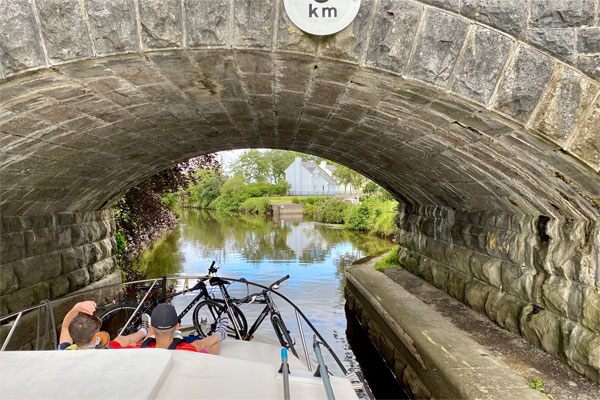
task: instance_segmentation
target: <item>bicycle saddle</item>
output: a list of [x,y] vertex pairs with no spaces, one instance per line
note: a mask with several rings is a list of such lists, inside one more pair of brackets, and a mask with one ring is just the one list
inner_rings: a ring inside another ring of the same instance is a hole
[[[144,293],[148,292],[151,286],[138,286],[136,290],[140,291],[140,292]],[[158,289],[155,286],[154,290]]]
[[230,284],[230,282],[226,280],[222,279],[218,277],[212,277],[209,282],[211,286],[228,285]]

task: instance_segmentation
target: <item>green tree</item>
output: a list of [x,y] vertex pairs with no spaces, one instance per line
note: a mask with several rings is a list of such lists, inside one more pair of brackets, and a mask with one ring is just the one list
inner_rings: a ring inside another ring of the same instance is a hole
[[306,154],[282,150],[270,150],[262,151],[253,149],[245,152],[234,161],[231,167],[233,175],[237,175],[242,177],[246,183],[255,182],[268,182],[274,184],[285,179],[285,171],[297,156],[301,156],[303,161],[313,161],[318,164],[322,159],[318,157]]
[[245,152],[236,159],[232,165],[232,171],[235,176],[241,176],[245,182],[268,182],[271,174],[270,160],[259,150],[252,149]]
[[369,181],[368,179],[359,173],[349,168],[339,164],[335,164],[336,169],[333,173],[333,175],[340,184],[345,185],[351,184],[357,192],[357,197],[360,197],[362,191],[365,186]]

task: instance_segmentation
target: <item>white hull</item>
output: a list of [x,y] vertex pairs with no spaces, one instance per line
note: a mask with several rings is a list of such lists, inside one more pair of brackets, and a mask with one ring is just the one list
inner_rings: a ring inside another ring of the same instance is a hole
[[[258,338],[250,342],[228,339],[222,343],[221,354],[217,356],[191,352],[156,349],[62,351],[12,352],[0,352],[0,390],[3,399],[183,399],[191,398],[206,399],[283,399],[283,386],[282,375],[278,372],[281,363],[279,346],[263,342]],[[321,378],[312,376],[303,362],[290,355],[290,399],[327,399]],[[350,380],[338,377],[330,377],[336,399],[357,399]]]

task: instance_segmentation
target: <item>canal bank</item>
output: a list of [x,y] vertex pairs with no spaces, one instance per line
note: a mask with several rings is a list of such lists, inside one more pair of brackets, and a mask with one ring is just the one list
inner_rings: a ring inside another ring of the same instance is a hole
[[540,380],[546,392],[558,399],[597,399],[599,386],[573,371],[569,367],[516,336],[500,328],[463,304],[401,268],[388,269],[385,274],[374,270],[374,264],[383,256],[356,261],[346,272],[347,283],[345,290],[347,313],[357,319],[398,379],[411,391],[415,398],[428,398],[545,399],[546,395],[528,387],[529,380]]

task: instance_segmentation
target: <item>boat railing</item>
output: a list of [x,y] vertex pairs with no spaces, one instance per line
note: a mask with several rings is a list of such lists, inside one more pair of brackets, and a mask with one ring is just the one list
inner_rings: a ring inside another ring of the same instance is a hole
[[[140,280],[106,285],[90,289],[74,292],[57,299],[51,300],[44,300],[40,304],[28,307],[19,311],[0,317],[0,325],[6,324],[9,321],[14,318],[13,324],[2,345],[0,351],[5,351],[22,316],[26,313],[44,308],[52,307],[53,304],[60,303],[71,298],[80,297],[84,296],[100,290],[111,288],[125,287],[131,285],[151,283],[151,288],[154,288],[160,281],[164,293],[166,282],[169,281],[186,279],[206,279],[211,277],[207,275],[176,275],[172,276]],[[322,335],[306,316],[300,308],[284,295],[275,290],[271,290],[271,293],[277,296],[287,303],[294,309],[300,337],[303,347],[307,366],[312,373],[312,368],[311,361],[309,357],[302,322],[303,321],[308,325],[321,344],[327,349],[344,375],[348,375],[346,368]],[[264,289],[269,290],[267,286],[243,279],[220,277],[228,281],[241,283],[247,285],[252,285]],[[56,332],[55,326],[48,330],[48,324],[45,332]],[[38,317],[38,340],[39,342],[40,320]],[[138,304],[138,309],[144,302],[146,297]],[[146,296],[152,291],[147,290]],[[54,319],[52,316],[52,325],[54,325]],[[124,327],[129,324],[128,320]]]

